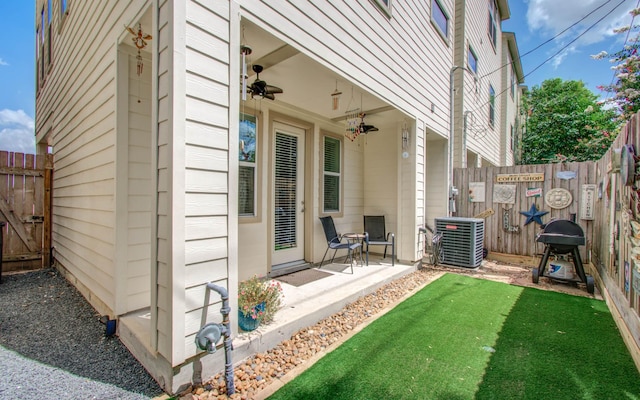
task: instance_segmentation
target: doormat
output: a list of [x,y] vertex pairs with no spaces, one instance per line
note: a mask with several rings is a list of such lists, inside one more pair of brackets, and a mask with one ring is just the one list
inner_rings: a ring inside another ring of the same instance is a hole
[[333,275],[333,274],[315,269],[307,269],[299,271],[289,274],[280,276],[275,279],[288,284],[298,287],[311,282]]

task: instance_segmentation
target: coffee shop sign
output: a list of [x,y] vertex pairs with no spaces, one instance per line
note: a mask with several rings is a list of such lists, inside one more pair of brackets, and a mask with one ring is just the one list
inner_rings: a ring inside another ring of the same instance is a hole
[[521,174],[498,174],[496,178],[496,182],[544,182],[544,173],[523,173]]

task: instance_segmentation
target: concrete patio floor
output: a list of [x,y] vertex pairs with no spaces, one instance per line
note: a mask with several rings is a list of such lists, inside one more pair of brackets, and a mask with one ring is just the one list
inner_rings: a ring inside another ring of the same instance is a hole
[[389,258],[385,259],[378,255],[370,254],[369,259],[369,265],[353,265],[353,275],[348,263],[344,265],[337,260],[332,264],[324,265],[320,270],[332,275],[296,287],[282,282],[283,294],[283,306],[276,314],[273,322],[259,327],[255,331],[247,332],[240,332],[234,341],[234,362],[240,361],[256,353],[263,352],[290,338],[296,331],[309,326],[339,311],[346,305],[361,297],[373,292],[384,285],[416,270],[419,263],[408,264],[396,262],[393,267]]

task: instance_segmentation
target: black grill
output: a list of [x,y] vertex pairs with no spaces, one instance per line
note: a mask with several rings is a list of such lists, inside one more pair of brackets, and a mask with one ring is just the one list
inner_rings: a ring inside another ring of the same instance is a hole
[[560,255],[570,253],[574,266],[575,270],[581,281],[585,283],[587,287],[587,291],[592,294],[594,293],[594,282],[592,277],[585,274],[578,247],[586,244],[585,236],[582,228],[574,222],[569,220],[555,220],[546,224],[543,230],[536,239],[536,241],[545,244],[544,252],[538,268],[534,268],[532,277],[534,283],[538,283],[539,276],[544,276],[545,269],[550,255]]

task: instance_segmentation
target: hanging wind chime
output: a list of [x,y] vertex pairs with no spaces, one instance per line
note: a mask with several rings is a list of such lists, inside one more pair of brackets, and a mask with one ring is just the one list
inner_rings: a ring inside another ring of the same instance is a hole
[[140,76],[143,71],[143,61],[140,50],[146,48],[147,44],[146,40],[151,40],[152,36],[148,34],[144,34],[142,30],[141,24],[139,22],[137,32],[133,29],[129,27],[126,29],[134,36],[132,40],[134,44],[137,49],[137,58],[136,56],[137,64],[137,75]]
[[340,106],[340,97],[342,93],[338,89],[338,82],[336,79],[336,89],[331,93],[332,105],[332,110],[338,110]]
[[142,28],[140,23],[138,23],[138,30],[136,31],[130,27],[127,27],[127,29],[133,36],[132,41],[137,49],[137,54],[136,59],[137,63],[136,67],[136,71],[138,78],[138,98],[137,102],[140,103],[141,102],[139,94],[140,81],[140,77],[142,74],[144,65],[143,64],[143,60],[141,54],[141,50],[147,46],[147,40],[151,40],[152,36],[148,34],[143,33]]
[[360,113],[360,108],[350,109],[353,99],[353,86],[351,92],[351,97],[347,106],[347,111],[344,112],[346,117],[345,122],[345,135],[349,140],[354,141],[360,133],[358,127],[359,129]]

